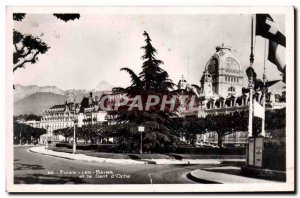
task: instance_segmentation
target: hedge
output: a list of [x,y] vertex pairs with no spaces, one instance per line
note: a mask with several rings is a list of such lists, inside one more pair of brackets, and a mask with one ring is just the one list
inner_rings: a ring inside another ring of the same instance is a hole
[[182,154],[194,154],[211,155],[246,155],[246,148],[200,148],[202,147],[196,148],[191,148],[189,147],[183,148],[182,147],[180,148],[175,149],[175,153]]
[[264,168],[266,168],[274,170],[286,171],[286,147],[285,142],[270,142],[270,141],[264,143],[263,156],[264,156],[263,163]]
[[[97,144],[99,145],[95,144],[77,144],[76,147],[77,149],[82,150],[93,150],[101,152],[114,152],[115,150],[115,145],[113,144]],[[72,144],[64,143],[58,143],[57,142],[56,147],[60,147],[73,148],[73,146]]]
[[[171,153],[186,154],[193,154],[212,155],[246,155],[246,149],[244,148],[204,148],[184,147],[179,147],[181,148],[177,148]],[[77,144],[77,149],[84,150],[93,150],[101,152],[112,152],[123,153],[123,150],[120,149],[120,147],[114,144],[98,144],[100,145],[92,144]],[[61,147],[72,148],[72,144],[64,143],[58,143],[57,142],[56,147]],[[170,152],[165,152],[168,153]]]

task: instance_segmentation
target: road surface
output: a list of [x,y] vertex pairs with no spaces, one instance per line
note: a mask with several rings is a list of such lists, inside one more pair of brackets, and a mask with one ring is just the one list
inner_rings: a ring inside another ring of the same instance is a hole
[[106,163],[87,162],[65,159],[34,153],[28,151],[29,147],[14,147],[14,183],[17,184],[152,184],[178,184],[187,183],[185,184],[195,183],[187,178],[187,174],[196,169],[207,167],[212,167],[208,165],[165,165],[143,164],[128,164]]

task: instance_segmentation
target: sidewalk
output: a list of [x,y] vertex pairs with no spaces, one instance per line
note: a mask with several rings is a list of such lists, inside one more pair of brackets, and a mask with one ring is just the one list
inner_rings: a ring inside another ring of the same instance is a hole
[[215,167],[211,168],[199,169],[192,171],[188,176],[188,178],[197,182],[206,183],[224,184],[241,183],[278,183],[278,181],[274,181],[261,179],[247,177],[239,175],[238,172],[240,172],[240,167],[228,166],[224,167]]
[[30,152],[37,153],[45,155],[57,157],[72,160],[77,160],[91,162],[96,162],[103,163],[107,162],[114,163],[118,163],[137,164],[145,164],[145,162],[143,161],[139,161],[128,159],[119,159],[101,158],[97,157],[87,156],[83,154],[74,154],[62,152],[58,152],[46,149],[45,149],[44,145],[43,147],[34,147],[29,149]]
[[154,159],[148,160],[144,159],[140,160],[126,159],[120,159],[102,158],[84,155],[85,154],[74,154],[62,152],[58,152],[50,150],[45,149],[44,145],[43,147],[34,147],[29,149],[30,152],[32,152],[61,158],[73,160],[78,160],[92,162],[97,162],[101,163],[108,162],[112,163],[133,164],[166,164],[164,165],[173,164],[213,164],[217,165],[225,162],[228,161],[244,162],[246,160],[242,159],[227,159],[229,160],[223,159],[185,159],[181,160],[169,159]]
[[23,147],[36,146],[33,144],[25,144],[19,145],[21,144],[16,144],[12,146],[17,147]]

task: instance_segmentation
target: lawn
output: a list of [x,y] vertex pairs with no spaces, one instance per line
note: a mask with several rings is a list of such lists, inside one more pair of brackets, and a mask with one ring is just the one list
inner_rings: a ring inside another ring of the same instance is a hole
[[[150,159],[175,159],[171,156],[162,154],[136,154],[116,153],[102,152],[91,150],[83,150],[77,149],[76,152],[78,154],[83,154],[89,156],[97,157],[102,158],[121,159],[133,159],[137,160]],[[57,152],[61,152],[72,153],[73,151],[73,150],[69,148],[63,147],[50,146],[49,149]]]
[[[128,155],[116,153],[96,152],[98,151],[88,150],[81,150],[77,149],[76,152],[78,154],[83,154],[89,156],[97,157],[102,158],[120,159],[131,159]],[[73,150],[65,147],[58,147],[52,146],[48,149],[59,152],[73,153]]]

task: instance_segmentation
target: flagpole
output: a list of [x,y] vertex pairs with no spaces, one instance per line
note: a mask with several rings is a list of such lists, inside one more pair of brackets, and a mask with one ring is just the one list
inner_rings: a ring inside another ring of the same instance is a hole
[[262,125],[261,136],[263,136],[264,138],[265,134],[265,109],[266,93],[266,76],[265,72],[266,68],[265,64],[266,60],[266,46],[267,46],[266,44],[267,40],[265,39],[264,55],[264,66],[263,81],[263,88],[262,92],[263,96],[262,100],[264,113],[262,120]]
[[253,45],[253,14],[251,17],[251,47],[250,62],[250,67],[252,67],[254,60]]
[[[253,128],[252,130],[253,122],[253,76],[250,76],[249,79],[249,88],[250,92],[249,95],[250,99],[249,103],[249,118],[248,133],[248,137],[252,137],[253,133]],[[250,67],[252,67],[254,61],[253,46],[253,16],[252,14],[251,21],[251,46],[250,63]]]

